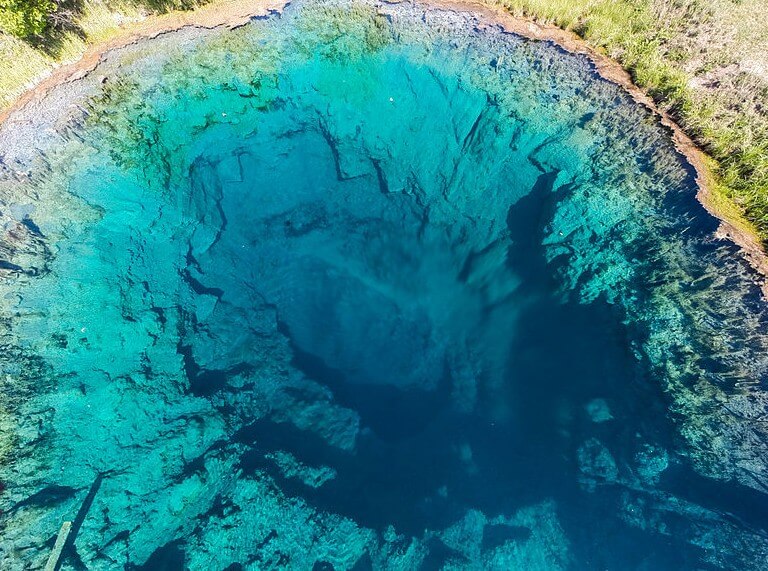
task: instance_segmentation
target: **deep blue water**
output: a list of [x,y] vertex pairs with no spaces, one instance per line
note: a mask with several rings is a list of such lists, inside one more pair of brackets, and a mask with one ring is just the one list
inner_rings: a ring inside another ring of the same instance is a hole
[[465,14],[411,6],[309,1],[236,30],[166,38],[118,56],[110,74],[21,177],[5,171],[2,186],[18,238],[4,242],[3,385],[4,417],[0,553],[3,569],[42,568],[63,520],[75,520],[76,533],[63,567],[69,569],[764,569],[768,564],[768,509],[765,431],[765,306],[757,280],[731,244],[714,238],[717,223],[696,201],[694,174],[650,113],[596,74],[587,61],[548,44],[527,42]]

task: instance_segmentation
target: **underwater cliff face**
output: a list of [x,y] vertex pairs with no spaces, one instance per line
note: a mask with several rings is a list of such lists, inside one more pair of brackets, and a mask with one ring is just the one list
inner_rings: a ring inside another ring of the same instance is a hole
[[5,126],[2,180],[3,418],[0,559],[5,570],[43,566],[62,521],[75,519],[89,491],[96,491],[64,568],[190,569],[761,569],[768,558],[765,441],[765,309],[757,283],[731,245],[713,240],[715,222],[696,201],[693,174],[648,112],[594,73],[588,62],[548,44],[527,42],[462,13],[412,6],[341,2],[306,2],[234,31],[184,32],[111,56],[108,78],[54,123],[42,118],[33,142],[22,142],[32,126]]

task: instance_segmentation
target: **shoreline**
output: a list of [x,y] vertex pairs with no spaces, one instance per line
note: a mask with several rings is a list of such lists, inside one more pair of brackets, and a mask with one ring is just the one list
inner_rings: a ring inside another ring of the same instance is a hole
[[150,16],[137,22],[133,22],[123,27],[117,35],[109,40],[90,46],[77,61],[59,65],[32,87],[26,90],[8,106],[0,111],[0,124],[8,122],[12,115],[32,103],[42,101],[55,87],[83,79],[95,70],[102,62],[108,53],[146,40],[150,40],[167,33],[171,33],[187,28],[212,29],[222,27],[233,29],[248,23],[251,19],[281,12],[291,0],[222,0],[212,2],[197,9],[185,12],[180,11]]
[[764,278],[761,285],[764,296],[768,300],[768,255],[757,235],[747,227],[744,220],[727,212],[717,204],[714,176],[707,163],[711,159],[683,130],[667,113],[659,108],[650,96],[634,83],[629,73],[619,62],[596,50],[576,34],[551,24],[542,24],[529,19],[515,16],[502,7],[489,5],[481,0],[414,0],[417,4],[459,11],[467,11],[477,14],[488,25],[499,25],[504,31],[535,41],[551,42],[570,53],[587,57],[600,77],[619,86],[637,103],[649,109],[660,124],[670,130],[675,148],[686,160],[696,173],[695,179],[698,189],[696,197],[708,213],[715,217],[720,223],[714,237],[723,240],[729,240],[738,246],[742,255],[752,268]]
[[[741,254],[753,269],[764,278],[768,278],[768,256],[756,234],[747,227],[742,219],[718,205],[714,177],[707,163],[710,159],[668,114],[657,106],[653,99],[633,82],[629,73],[615,60],[589,46],[587,42],[574,33],[550,24],[540,24],[528,18],[515,16],[501,6],[494,6],[479,0],[412,0],[425,7],[474,13],[484,27],[498,26],[505,31],[533,41],[551,42],[567,52],[587,57],[600,77],[619,86],[637,103],[649,109],[660,124],[669,129],[675,148],[695,171],[698,190],[696,197],[706,211],[719,220],[719,227],[715,234],[716,239],[729,240],[738,246]],[[281,13],[291,0],[223,0],[205,5],[192,11],[150,16],[143,20],[126,25],[114,38],[89,47],[76,62],[59,65],[35,85],[21,94],[12,104],[0,111],[0,124],[13,123],[13,115],[29,105],[43,101],[56,87],[83,79],[96,70],[109,52],[187,28],[212,29],[222,27],[233,29],[248,23],[251,19]],[[768,280],[764,279],[761,285],[764,295],[768,299]],[[386,3],[395,4],[409,0],[382,0]]]

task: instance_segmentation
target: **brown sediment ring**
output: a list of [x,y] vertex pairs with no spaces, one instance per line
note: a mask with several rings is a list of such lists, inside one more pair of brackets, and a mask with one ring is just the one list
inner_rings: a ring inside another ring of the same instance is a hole
[[174,12],[170,14],[156,16],[126,25],[116,37],[88,48],[80,58],[75,62],[58,67],[33,87],[18,97],[10,106],[0,111],[0,124],[8,121],[14,113],[31,103],[43,100],[55,87],[82,79],[95,70],[108,52],[135,44],[143,40],[152,39],[164,34],[190,27],[205,29],[211,29],[220,27],[235,28],[243,25],[253,18],[281,12],[290,0],[224,0],[210,3],[190,12]]
[[[653,100],[632,82],[631,76],[618,62],[592,48],[576,34],[551,25],[537,23],[530,19],[512,15],[502,7],[471,0],[414,0],[426,7],[473,13],[479,16],[486,24],[499,26],[506,31],[533,40],[552,42],[570,53],[584,55],[590,60],[601,77],[620,86],[638,103],[652,111],[662,125],[670,129],[675,147],[695,169],[698,188],[697,198],[708,211],[721,221],[716,235],[722,239],[729,239],[739,246],[745,258],[755,270],[764,277],[768,277],[768,258],[758,238],[752,233],[744,229],[713,203],[713,177],[706,164],[706,155],[665,111],[659,109]],[[61,66],[34,87],[23,94],[9,107],[0,113],[0,123],[10,120],[12,114],[30,103],[44,99],[54,87],[82,79],[97,68],[107,52],[170,32],[189,27],[208,29],[219,27],[235,28],[246,23],[252,18],[282,11],[290,0],[231,0],[212,3],[190,12],[181,12],[151,18],[126,26],[123,33],[108,41],[89,48],[77,62]],[[768,281],[762,287],[768,298]],[[388,0],[394,4],[400,0]]]
[[[638,103],[643,105],[653,113],[662,125],[670,129],[675,147],[686,159],[696,172],[697,198],[707,211],[721,222],[716,234],[719,239],[729,239],[737,245],[748,262],[763,278],[768,277],[768,257],[758,237],[753,233],[741,227],[738,220],[731,219],[729,215],[717,208],[713,201],[714,177],[707,165],[707,156],[666,112],[658,108],[654,101],[635,84],[627,71],[616,61],[592,48],[579,36],[556,26],[537,23],[529,19],[514,16],[503,8],[469,0],[415,0],[424,5],[459,11],[468,11],[479,15],[484,20],[495,25],[499,25],[506,31],[533,40],[552,42],[570,53],[584,55],[590,60],[601,77],[620,86]],[[762,280],[763,294],[768,298],[768,281]]]

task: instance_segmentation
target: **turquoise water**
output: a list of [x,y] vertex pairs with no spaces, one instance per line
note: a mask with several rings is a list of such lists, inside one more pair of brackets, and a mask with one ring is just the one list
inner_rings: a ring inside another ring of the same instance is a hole
[[51,130],[51,143],[27,164],[4,161],[3,180],[2,440],[0,558],[2,569],[42,568],[63,520],[75,520],[76,537],[67,552],[64,569],[764,569],[768,564],[768,482],[765,397],[766,313],[758,282],[731,244],[715,239],[716,222],[698,205],[693,172],[649,113],[596,74],[588,62],[549,44],[528,42],[465,14],[410,6],[304,2],[238,29],[171,36],[115,56],[105,83]]

